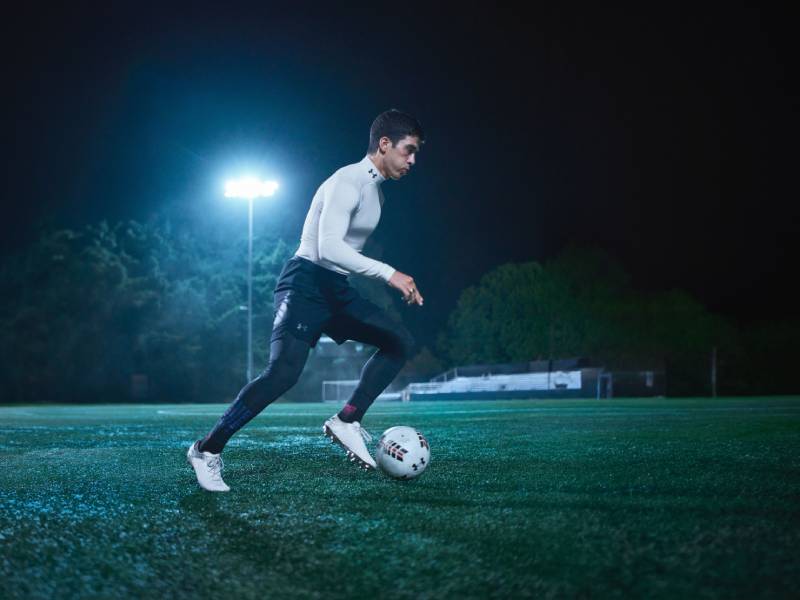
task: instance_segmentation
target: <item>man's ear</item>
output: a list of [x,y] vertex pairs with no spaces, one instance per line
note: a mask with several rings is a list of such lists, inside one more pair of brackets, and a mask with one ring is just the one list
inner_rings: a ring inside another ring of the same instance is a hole
[[391,138],[384,136],[379,139],[379,149],[382,154],[385,154],[392,145]]

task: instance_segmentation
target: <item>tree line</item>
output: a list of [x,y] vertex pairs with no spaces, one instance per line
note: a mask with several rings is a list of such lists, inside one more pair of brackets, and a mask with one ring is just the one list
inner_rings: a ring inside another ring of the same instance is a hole
[[800,319],[773,321],[766,319],[745,325],[712,313],[686,291],[678,290],[644,293],[633,288],[628,274],[609,255],[597,249],[572,246],[551,261],[504,264],[485,274],[477,284],[464,290],[438,341],[438,348],[451,364],[509,362],[583,356],[598,366],[614,370],[664,369],[668,395],[711,395],[712,356],[716,354],[718,394],[751,395],[796,393],[800,388],[793,372],[797,342],[800,338]]
[[[161,214],[145,222],[96,223],[80,229],[54,229],[4,261],[0,270],[0,389],[2,402],[111,402],[135,400],[136,377],[146,376],[149,398],[167,402],[228,401],[242,384],[245,347],[246,299],[246,236],[234,237],[211,224],[177,223]],[[679,290],[646,294],[634,290],[625,271],[607,255],[594,249],[569,248],[553,261],[500,265],[463,292],[432,348],[422,348],[401,373],[403,381],[421,380],[458,364],[503,362],[583,356],[618,369],[665,366],[669,393],[707,395],[710,354],[717,347],[720,365],[720,393],[767,394],[798,391],[789,366],[799,328],[797,322],[771,322],[744,328],[708,311],[688,294]],[[254,297],[262,299],[254,308],[254,332],[268,331],[272,322],[272,292],[281,268],[295,248],[279,237],[261,233],[254,248]],[[359,291],[400,319],[387,289],[376,282],[353,278]],[[255,365],[267,364],[267,344],[254,344]]]

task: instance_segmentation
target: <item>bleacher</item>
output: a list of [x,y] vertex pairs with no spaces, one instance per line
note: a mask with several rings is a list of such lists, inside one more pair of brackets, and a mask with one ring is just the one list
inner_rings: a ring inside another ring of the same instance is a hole
[[596,386],[597,369],[579,369],[581,370],[535,372],[508,374],[489,374],[470,376],[458,375],[448,378],[443,374],[427,382],[409,384],[401,393],[402,401],[446,399],[448,400],[463,399],[515,398],[520,397],[582,397],[586,383],[593,382]]
[[[612,371],[596,366],[590,366],[590,361],[584,358],[572,358],[559,360],[459,366],[433,377],[427,382],[410,383],[404,389],[385,392],[378,396],[377,401],[392,400],[458,400],[481,399],[547,398],[590,398],[611,397],[615,395],[634,396],[652,396],[663,395],[664,385],[663,369]],[[323,400],[331,402],[345,402],[350,396],[358,383],[358,379],[323,382]]]

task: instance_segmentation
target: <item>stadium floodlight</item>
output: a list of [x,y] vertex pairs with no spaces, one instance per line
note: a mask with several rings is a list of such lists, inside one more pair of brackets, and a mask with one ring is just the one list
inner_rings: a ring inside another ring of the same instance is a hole
[[279,186],[276,181],[263,181],[255,177],[245,177],[234,180],[228,180],[225,185],[225,197],[248,200],[249,206],[248,235],[248,302],[247,306],[248,320],[247,347],[247,382],[252,380],[253,361],[252,340],[252,259],[253,233],[253,215],[254,199],[272,196],[277,190]]
[[247,177],[239,179],[227,181],[225,187],[225,196],[231,198],[236,198],[252,200],[261,197],[265,197],[272,196],[279,187],[278,183],[274,181],[263,181],[253,177]]

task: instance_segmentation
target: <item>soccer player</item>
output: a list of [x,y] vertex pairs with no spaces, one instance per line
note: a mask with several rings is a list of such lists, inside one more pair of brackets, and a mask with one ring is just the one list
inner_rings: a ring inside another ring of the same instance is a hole
[[305,220],[298,249],[284,265],[274,291],[274,317],[268,366],[258,377],[244,386],[235,399],[208,434],[189,448],[186,459],[194,469],[200,486],[209,491],[226,491],[230,489],[222,479],[222,450],[231,436],[296,383],[304,367],[309,351],[324,332],[340,345],[349,339],[378,347],[362,369],[359,383],[345,406],[323,424],[323,432],[347,451],[348,457],[366,470],[377,466],[364,443],[372,437],[359,425],[369,406],[394,378],[411,355],[415,342],[408,330],[379,307],[361,296],[349,283],[348,275],[353,273],[381,280],[398,291],[409,305],[423,305],[423,298],[412,277],[384,263],[361,255],[361,249],[379,221],[384,200],[381,185],[387,179],[399,180],[410,172],[425,136],[416,118],[393,109],[379,115],[371,125],[367,155],[358,162],[342,167],[321,184],[314,196]]

